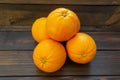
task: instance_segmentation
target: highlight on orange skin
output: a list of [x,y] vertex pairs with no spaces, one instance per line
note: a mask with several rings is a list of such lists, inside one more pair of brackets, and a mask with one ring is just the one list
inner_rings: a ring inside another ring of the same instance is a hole
[[77,33],[73,38],[68,41],[67,42],[66,46],[69,58],[73,61],[80,64],[85,64],[91,61],[93,61],[91,60],[95,57],[96,53],[96,44],[92,37],[85,33],[83,33],[79,32],[81,33]]
[[66,41],[68,40],[78,32],[80,28],[80,21],[77,15],[72,11],[68,9],[64,8],[58,8],[54,10],[48,15],[46,24],[47,30],[47,32],[50,38],[51,38],[58,41]]

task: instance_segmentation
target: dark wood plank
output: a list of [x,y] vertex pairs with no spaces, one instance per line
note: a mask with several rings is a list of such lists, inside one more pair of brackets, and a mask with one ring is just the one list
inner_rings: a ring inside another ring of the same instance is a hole
[[0,50],[32,50],[37,43],[33,40],[31,32],[0,32]]
[[64,77],[62,76],[60,77],[0,77],[1,80],[120,80],[120,76],[68,76]]
[[[29,26],[0,26],[0,30],[1,32],[4,31],[4,32],[7,31],[31,31],[31,28],[33,27]],[[118,30],[118,29],[117,28],[117,30]],[[115,29],[115,31],[116,31],[116,30]]]
[[[90,35],[91,35],[96,42],[96,43],[98,50],[120,50],[120,45],[119,47],[120,39],[120,32],[86,32]],[[108,48],[108,46],[109,46],[109,47]]]
[[27,4],[25,5],[21,4],[17,5],[13,4],[0,4],[0,25],[7,26],[5,25],[24,26],[31,26],[34,21],[38,18],[43,17],[47,17],[50,12],[55,9],[59,7],[63,7],[68,8],[74,11],[79,17],[81,21],[81,25],[88,26],[88,25],[93,26],[107,26],[105,25],[114,26],[119,26],[120,24],[120,13],[119,15],[120,10],[120,6],[88,6],[72,5],[27,5]]
[[45,73],[37,69],[33,63],[32,56],[32,51],[0,51],[0,76],[58,76],[56,75],[60,76],[65,75],[63,76],[76,75],[76,76],[83,75],[97,75],[95,76],[100,75],[120,75],[120,63],[119,65],[120,61],[120,51],[97,51],[97,54],[95,58],[91,63],[84,65],[77,64],[73,62],[68,59],[67,60],[65,64],[61,69],[61,70],[58,71],[54,73]]
[[120,1],[118,0],[74,0],[70,1],[68,0],[61,0],[59,1],[55,0],[49,1],[51,0],[34,0],[36,1],[32,0],[10,0],[12,1],[6,0],[0,0],[0,3],[6,3],[19,4],[73,4],[86,5],[120,5]]
[[[35,47],[37,43],[33,40],[31,32],[0,32],[0,50],[33,50],[34,46]],[[120,32],[85,32],[91,35],[95,40],[97,44],[97,49],[100,50],[120,50],[120,44],[119,46],[120,40]]]
[[[105,31],[110,32],[120,32],[120,27],[118,26],[81,26],[80,31],[91,32],[95,31],[98,32],[107,32]],[[15,31],[19,32],[17,31],[23,31],[21,32],[26,31],[31,31],[32,26],[0,26],[0,32],[11,31],[17,32]]]

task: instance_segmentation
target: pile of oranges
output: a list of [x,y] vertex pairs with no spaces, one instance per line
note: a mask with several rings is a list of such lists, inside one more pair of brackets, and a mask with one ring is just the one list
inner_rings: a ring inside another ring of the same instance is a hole
[[[69,9],[63,8],[58,8],[49,13],[50,14],[46,17],[42,17],[38,19],[33,23],[32,28],[32,35],[34,39],[35,40],[39,43],[38,44],[35,48],[33,52],[33,60],[35,65],[41,70],[45,72],[54,72],[60,69],[64,64],[66,60],[67,56],[74,62],[81,64],[85,64],[89,62],[95,57],[96,53],[96,46],[95,42],[93,38],[87,34],[82,32],[78,32],[80,31],[80,21],[78,17],[74,12]],[[66,44],[64,45],[60,42],[66,42]]]

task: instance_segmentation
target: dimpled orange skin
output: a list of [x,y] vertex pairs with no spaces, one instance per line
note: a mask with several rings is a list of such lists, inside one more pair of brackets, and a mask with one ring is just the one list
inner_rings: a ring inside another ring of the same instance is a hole
[[39,69],[45,72],[54,72],[60,69],[64,64],[66,60],[66,53],[65,49],[62,44],[58,42],[51,39],[46,39],[48,40],[44,40],[39,43],[35,48],[33,53],[33,57],[34,63]]
[[64,8],[58,8],[54,10],[48,15],[46,23],[47,28],[47,32],[50,38],[51,38],[58,41],[65,41],[69,39],[79,31],[80,27],[80,21],[77,15],[72,11],[68,9]]
[[80,64],[85,64],[89,62],[95,57],[96,53],[96,44],[92,37],[85,33],[77,33],[74,37],[67,42],[66,46],[68,53],[69,58],[73,61]]
[[33,23],[32,28],[32,35],[34,39],[38,42],[40,42],[42,40],[49,38],[46,31],[46,17],[43,17],[39,18]]

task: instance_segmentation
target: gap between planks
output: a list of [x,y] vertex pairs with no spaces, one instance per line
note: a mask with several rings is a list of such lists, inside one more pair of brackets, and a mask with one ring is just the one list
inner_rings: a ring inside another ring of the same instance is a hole
[[[81,26],[79,31],[90,32],[120,32],[120,27],[118,26]],[[0,32],[30,32],[32,28],[32,26],[0,26]]]

